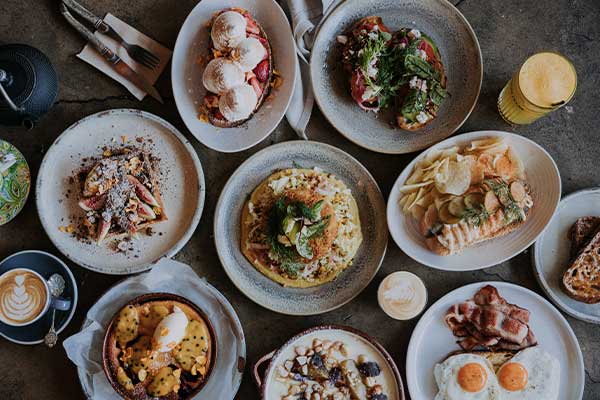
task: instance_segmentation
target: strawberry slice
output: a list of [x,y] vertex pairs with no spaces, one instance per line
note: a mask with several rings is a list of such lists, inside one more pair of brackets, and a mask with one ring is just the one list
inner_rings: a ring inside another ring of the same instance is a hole
[[253,71],[257,78],[260,82],[265,82],[268,80],[269,74],[269,61],[267,60],[263,60],[257,65]]
[[214,117],[219,120],[225,120],[225,118],[222,113],[218,110],[217,109],[214,113]]
[[255,34],[260,34],[260,29],[259,29],[257,24],[256,23],[253,19],[246,15],[245,16],[247,23],[246,30],[248,33]]
[[257,78],[251,78],[249,82],[250,84],[253,88],[257,96],[259,99],[262,93],[262,89],[259,82]]

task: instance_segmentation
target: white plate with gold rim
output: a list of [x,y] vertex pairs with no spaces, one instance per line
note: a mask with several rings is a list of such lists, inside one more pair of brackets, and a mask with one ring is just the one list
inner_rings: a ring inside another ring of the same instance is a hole
[[434,303],[421,318],[414,330],[408,348],[406,365],[407,385],[412,400],[432,400],[438,391],[433,372],[436,364],[441,362],[451,353],[460,349],[453,334],[444,321],[444,315],[451,306],[471,298],[482,287],[487,284],[494,286],[506,301],[529,310],[531,314],[529,325],[537,338],[540,346],[560,362],[560,392],[557,399],[581,400],[583,396],[585,380],[585,372],[582,353],[577,338],[567,321],[553,305],[539,295],[528,289],[514,284],[502,282],[483,282],[470,284],[453,290]]
[[[160,258],[174,256],[190,239],[200,220],[204,203],[205,193],[204,174],[197,154],[187,139],[170,124],[157,116],[140,110],[126,109],[115,109],[94,114],[74,123],[61,134],[47,152],[42,162],[36,184],[36,203],[41,223],[53,244],[67,257],[82,267],[98,272],[115,275],[136,273],[150,269]],[[118,252],[110,248],[107,242],[98,246],[94,241],[88,242],[80,240],[65,230],[71,225],[76,226],[77,219],[85,217],[85,212],[78,207],[79,189],[74,178],[85,158],[102,156],[104,146],[117,147],[124,141],[126,145],[140,145],[138,138],[143,144],[148,145],[153,156],[158,158],[158,178],[168,220],[152,226],[155,235],[140,234],[133,242],[133,251]]]
[[[500,131],[476,131],[452,137],[433,146],[416,157],[402,172],[392,188],[387,205],[387,219],[390,232],[397,245],[409,256],[420,263],[437,269],[455,271],[466,271],[480,269],[499,264],[513,257],[528,248],[539,236],[550,222],[560,200],[561,192],[561,181],[558,168],[549,153],[535,142],[522,136]],[[404,215],[399,204],[401,196],[400,188],[411,174],[417,161],[421,160],[431,150],[447,148],[456,145],[466,145],[472,141],[490,137],[502,137],[516,152],[524,164],[527,182],[531,189],[534,204],[525,223],[514,231],[508,234],[467,248],[457,255],[441,256],[428,249],[423,236],[419,231],[416,221],[410,216]]]

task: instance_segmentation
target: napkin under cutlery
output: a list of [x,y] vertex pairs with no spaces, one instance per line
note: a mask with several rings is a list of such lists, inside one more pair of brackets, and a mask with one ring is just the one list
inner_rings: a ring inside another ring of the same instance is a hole
[[[154,54],[160,59],[159,65],[153,69],[149,69],[137,63],[128,55],[127,51],[114,40],[99,32],[95,32],[95,35],[108,47],[113,51],[128,65],[136,72],[142,76],[153,85],[166,67],[172,55],[172,51],[156,41],[145,35],[110,13],[108,13],[103,20],[115,30],[126,41],[132,44],[140,45]],[[87,44],[77,56],[77,57],[93,66],[123,85],[129,92],[139,100],[142,100],[147,94],[114,70],[109,62],[101,55],[89,44]]]
[[286,115],[288,122],[300,138],[308,140],[306,129],[311,115],[314,102],[314,98],[310,81],[310,73],[309,69],[310,51],[318,24],[343,0],[286,0],[292,22],[293,35],[296,43],[296,51],[298,56],[296,80],[293,94]]

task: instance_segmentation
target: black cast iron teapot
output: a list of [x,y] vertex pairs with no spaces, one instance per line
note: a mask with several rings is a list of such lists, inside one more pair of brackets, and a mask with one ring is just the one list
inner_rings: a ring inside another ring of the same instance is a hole
[[32,128],[39,118],[46,113],[55,102],[58,92],[58,81],[56,72],[49,60],[42,52],[28,45],[16,44],[0,45],[0,125],[13,126],[22,125],[28,128]]

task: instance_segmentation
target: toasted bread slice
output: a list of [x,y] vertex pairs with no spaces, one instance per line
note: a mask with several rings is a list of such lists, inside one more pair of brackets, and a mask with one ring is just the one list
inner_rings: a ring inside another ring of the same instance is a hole
[[[263,28],[246,10],[239,8],[228,8],[230,9],[225,9],[215,15],[215,17],[221,13],[230,10],[238,12],[244,15],[249,15],[256,25],[259,31],[258,37],[266,48],[268,56],[268,72],[266,80],[262,82],[257,79],[259,85],[262,91],[260,96],[258,98],[257,103],[253,111],[248,118],[236,121],[229,121],[221,117],[217,107],[208,110],[208,119],[211,124],[218,127],[225,128],[235,127],[241,125],[250,119],[256,113],[270,93],[270,85],[273,78],[273,61],[272,50],[268,36]],[[212,59],[214,54],[211,40],[209,47],[209,54]],[[212,29],[212,20],[209,29]]]
[[600,217],[596,216],[579,217],[569,230],[569,238],[571,242],[571,257],[576,257],[579,252],[589,241],[593,235],[600,227]]
[[567,294],[574,299],[586,303],[591,304],[600,302],[600,230],[597,230],[593,237],[584,248],[580,251],[563,276],[562,283]]

